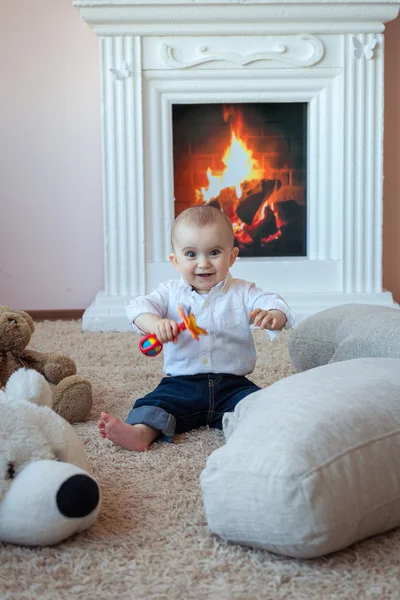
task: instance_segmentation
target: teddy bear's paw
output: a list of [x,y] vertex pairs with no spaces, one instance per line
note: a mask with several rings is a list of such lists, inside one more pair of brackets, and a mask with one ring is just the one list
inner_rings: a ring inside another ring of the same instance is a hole
[[72,359],[65,355],[58,354],[54,354],[47,357],[46,358],[43,368],[43,373],[45,377],[49,382],[57,385],[68,377],[75,375],[77,370],[75,362]]
[[91,384],[85,379],[78,375],[73,375],[62,380],[53,390],[53,408],[58,414],[71,423],[84,421],[89,415],[93,402]]

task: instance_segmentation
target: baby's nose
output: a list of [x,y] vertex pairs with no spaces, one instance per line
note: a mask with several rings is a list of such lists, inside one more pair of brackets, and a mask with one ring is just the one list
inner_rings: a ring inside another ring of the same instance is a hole
[[199,258],[199,263],[198,263],[200,267],[204,268],[208,266],[209,264],[209,257],[206,255],[200,255]]

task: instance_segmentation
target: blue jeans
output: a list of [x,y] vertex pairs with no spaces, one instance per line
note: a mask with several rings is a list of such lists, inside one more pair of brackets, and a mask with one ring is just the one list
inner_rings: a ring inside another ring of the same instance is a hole
[[250,394],[261,389],[245,377],[227,374],[199,374],[199,375],[164,377],[156,389],[144,397],[137,400],[128,415],[126,423],[133,425],[138,424],[145,424],[159,431],[162,439],[171,442],[175,433],[182,433],[205,425],[222,430],[222,418],[224,413],[233,411],[238,402]]

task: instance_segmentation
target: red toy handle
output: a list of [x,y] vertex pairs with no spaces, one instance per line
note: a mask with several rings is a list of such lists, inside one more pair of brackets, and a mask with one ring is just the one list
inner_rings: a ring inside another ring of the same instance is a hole
[[[180,306],[178,306],[178,312],[182,319],[182,322],[178,324],[178,335],[186,329],[190,332],[193,338],[198,341],[199,339],[199,335],[206,335],[209,333],[197,325],[195,317],[191,312],[190,308],[187,310]],[[162,351],[163,345],[154,333],[150,333],[141,338],[139,345],[141,352],[147,356],[157,356]]]
[[[140,350],[144,355],[153,357],[158,355],[163,349],[163,345],[154,333],[150,333],[142,337],[139,343]],[[186,323],[182,322],[178,324],[178,334],[186,329]]]

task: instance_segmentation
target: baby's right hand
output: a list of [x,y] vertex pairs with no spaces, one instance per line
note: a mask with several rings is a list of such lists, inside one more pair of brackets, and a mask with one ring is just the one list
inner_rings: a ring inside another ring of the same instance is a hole
[[175,344],[177,343],[177,338],[179,331],[179,327],[176,321],[166,318],[157,321],[154,327],[154,332],[161,343],[164,344],[171,341]]

